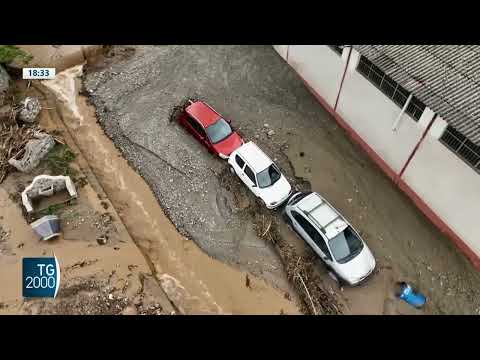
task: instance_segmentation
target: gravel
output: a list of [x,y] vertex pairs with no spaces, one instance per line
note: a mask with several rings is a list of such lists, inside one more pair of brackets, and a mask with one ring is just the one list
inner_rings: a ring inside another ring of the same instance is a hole
[[[244,47],[222,47],[222,51],[209,51],[210,47],[174,46],[157,46],[153,47],[137,47],[137,53],[129,59],[113,63],[97,72],[87,72],[85,79],[85,89],[96,109],[99,121],[108,135],[150,186],[163,208],[178,230],[184,235],[192,239],[211,256],[233,264],[238,264],[258,275],[264,272],[273,273],[278,277],[283,277],[279,259],[272,247],[256,236],[251,223],[247,220],[243,210],[238,205],[238,198],[243,190],[239,182],[230,191],[222,185],[226,169],[226,162],[210,154],[177,124],[169,122],[169,115],[173,107],[178,104],[186,97],[198,97],[203,98],[227,117],[233,113],[227,110],[237,97],[226,88],[237,87],[246,90],[251,84],[248,78],[246,83],[243,74],[248,68],[239,72],[231,71],[226,66],[241,67],[247,64],[237,62],[236,55]],[[245,113],[246,109],[257,109],[259,104],[234,112],[233,121]],[[250,63],[244,53],[242,62]],[[231,66],[224,61],[234,61]],[[245,48],[253,55],[252,48]],[[192,62],[191,58],[196,58],[199,62]],[[247,201],[253,201],[252,197],[247,197]],[[266,267],[263,263],[275,265]],[[227,78],[234,74],[232,79]]]

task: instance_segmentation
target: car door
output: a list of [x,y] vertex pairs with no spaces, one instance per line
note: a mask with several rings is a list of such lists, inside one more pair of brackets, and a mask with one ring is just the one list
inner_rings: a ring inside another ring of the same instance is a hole
[[193,134],[196,139],[209,148],[210,148],[210,144],[209,142],[205,131],[201,124],[196,121],[196,120],[189,116],[187,116],[185,122],[186,126],[191,133]]
[[243,172],[242,180],[252,192],[253,192],[256,196],[258,187],[257,188],[257,183],[255,174],[248,164],[246,164],[244,169]]
[[332,258],[327,246],[325,240],[316,228],[303,216],[296,211],[292,210],[293,223],[295,228],[299,233],[300,235],[322,259],[324,261],[328,264],[332,263]]
[[239,154],[236,154],[234,159],[233,166],[235,172],[239,178],[243,181],[242,177],[244,168],[246,163],[243,159]]

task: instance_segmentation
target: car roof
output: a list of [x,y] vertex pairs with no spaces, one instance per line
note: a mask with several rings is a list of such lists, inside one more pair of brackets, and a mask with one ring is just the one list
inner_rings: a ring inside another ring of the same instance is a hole
[[236,153],[240,154],[243,159],[249,164],[253,171],[257,173],[264,170],[274,162],[253,142],[251,141],[244,144],[237,149]]
[[221,116],[207,104],[201,101],[197,101],[192,104],[188,106],[185,110],[187,114],[191,116],[201,123],[205,128],[211,125],[221,118]]
[[331,239],[343,231],[348,225],[348,224],[340,213],[317,193],[314,192],[307,196],[300,201],[297,206],[306,216],[313,223],[325,234],[328,239]]

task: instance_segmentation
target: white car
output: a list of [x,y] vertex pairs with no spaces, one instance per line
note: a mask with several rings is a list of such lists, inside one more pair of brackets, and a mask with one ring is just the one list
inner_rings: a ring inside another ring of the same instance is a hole
[[236,173],[245,184],[257,197],[261,199],[267,208],[272,209],[276,208],[286,201],[292,192],[292,189],[288,181],[271,159],[253,142],[249,142],[242,145],[232,152],[228,160],[232,173]]
[[345,283],[352,285],[357,285],[369,276],[375,268],[376,262],[370,250],[358,233],[328,202],[317,193],[304,193],[298,192],[290,198],[285,208],[285,214],[288,222],[293,228],[311,247],[318,256],[325,262],[331,273],[341,285]]

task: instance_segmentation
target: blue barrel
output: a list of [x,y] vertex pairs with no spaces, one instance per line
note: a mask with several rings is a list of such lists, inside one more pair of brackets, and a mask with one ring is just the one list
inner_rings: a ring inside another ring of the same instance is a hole
[[398,285],[400,290],[396,292],[398,297],[416,308],[420,308],[425,305],[426,301],[426,297],[422,294],[420,293],[416,293],[411,286],[404,282],[400,282]]

